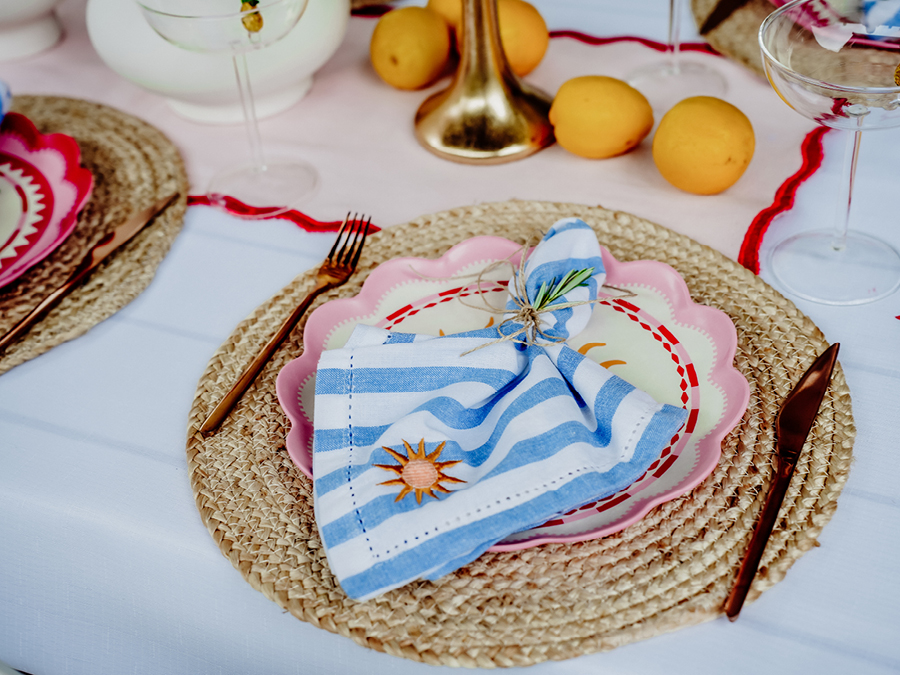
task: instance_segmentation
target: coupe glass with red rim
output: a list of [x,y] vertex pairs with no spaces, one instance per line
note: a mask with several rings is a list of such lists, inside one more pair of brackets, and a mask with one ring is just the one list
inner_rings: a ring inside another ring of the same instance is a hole
[[[795,110],[822,125],[843,131],[848,141],[840,193],[835,203],[836,218],[833,228],[802,232],[776,244],[769,254],[767,267],[785,290],[805,299],[832,305],[853,305],[876,301],[900,288],[900,254],[883,240],[849,229],[854,182],[862,132],[871,138],[876,130],[900,126],[900,15],[895,2],[880,0],[855,3],[830,3],[823,0],[793,0],[773,12],[760,26],[759,41],[767,78],[782,100]],[[896,211],[885,208],[885,217],[896,219]]]

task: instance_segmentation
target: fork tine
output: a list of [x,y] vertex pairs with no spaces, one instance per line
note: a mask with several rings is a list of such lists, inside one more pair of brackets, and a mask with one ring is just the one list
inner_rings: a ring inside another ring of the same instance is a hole
[[341,240],[347,228],[348,223],[350,219],[350,212],[348,212],[339,230],[333,245],[328,254],[327,257],[328,260],[335,260],[334,255],[337,248],[338,244]]
[[346,265],[349,257],[349,252],[352,248],[358,225],[358,214],[354,212],[352,220],[348,217],[349,224],[346,235],[338,252],[333,262],[340,265]]
[[[361,254],[369,229],[371,222],[371,215],[366,221],[363,231],[360,237],[358,237],[358,241],[356,245],[356,250],[351,262],[351,268],[355,269]],[[362,218],[366,218],[364,214]]]
[[352,261],[361,245],[362,233],[366,227],[364,221],[366,216],[355,214],[354,222],[355,226],[351,236],[352,237],[344,259],[344,264],[352,268],[353,264]]
[[337,263],[348,267],[354,255],[363,225],[363,221],[360,217],[358,213],[354,213],[352,221],[352,225],[348,231],[346,239],[338,255]]

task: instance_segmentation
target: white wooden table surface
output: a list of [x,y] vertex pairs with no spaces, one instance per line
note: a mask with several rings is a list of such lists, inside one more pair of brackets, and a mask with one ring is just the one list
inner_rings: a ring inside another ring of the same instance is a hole
[[[129,306],[85,335],[0,376],[0,660],[34,675],[104,674],[191,675],[338,673],[420,675],[437,669],[372,651],[298,620],[251,588],[222,556],[199,518],[189,486],[184,450],[186,420],[197,381],[211,355],[240,320],[299,273],[317,264],[331,244],[331,235],[307,233],[284,221],[246,222],[205,207],[191,207],[184,228],[148,290]],[[897,421],[900,410],[900,298],[899,294],[868,306],[841,309],[797,303],[842,348],[841,359],[852,392],[858,433],[853,469],[835,515],[820,537],[821,546],[799,560],[783,581],[745,609],[737,623],[719,620],[600,654],[529,668],[535,674],[900,673],[900,546]],[[346,69],[359,67],[373,21],[352,18],[348,40],[318,78],[311,95],[291,111],[263,123],[263,136],[290,126],[323,176],[323,190],[304,210],[314,217],[334,221],[350,208],[372,212],[384,226],[455,205],[517,197],[598,203],[598,196],[567,176],[546,176],[532,184],[514,182],[530,169],[527,162],[492,181],[459,179],[436,168],[434,193],[404,200],[403,177],[435,166],[395,166],[378,143],[395,134],[409,134],[408,126],[373,128],[372,147],[361,146],[348,159],[321,111],[329,96],[337,96]],[[93,55],[84,28],[84,0],[67,0],[60,8],[68,38],[54,50],[28,60],[0,65],[0,75],[16,92],[82,96],[122,107],[159,126],[182,147],[196,188],[217,160],[204,150],[240,129],[202,127],[177,119],[160,99],[115,76]],[[574,28],[597,36],[630,34],[665,39],[665,0],[542,0],[537,2],[552,28]],[[877,233],[900,248],[900,224],[896,209],[898,132],[879,132],[864,140],[856,207],[861,229]],[[762,247],[831,217],[844,146],[836,134],[828,134],[824,166],[798,190],[796,207],[774,223]],[[673,209],[674,226],[734,256],[741,233],[691,232],[688,201]]]

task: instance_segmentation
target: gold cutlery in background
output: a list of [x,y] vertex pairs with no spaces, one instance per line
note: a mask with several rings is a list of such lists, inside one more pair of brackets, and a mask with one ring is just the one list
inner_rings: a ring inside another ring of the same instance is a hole
[[179,197],[179,193],[173,193],[133,215],[123,223],[108,233],[89,251],[66,281],[42,301],[0,339],[0,354],[10,344],[22,335],[79,284],[112,253],[133,238]]

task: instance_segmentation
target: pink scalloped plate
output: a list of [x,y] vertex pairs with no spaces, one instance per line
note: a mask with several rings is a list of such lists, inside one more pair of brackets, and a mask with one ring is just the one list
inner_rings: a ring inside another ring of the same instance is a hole
[[78,213],[88,200],[93,184],[93,176],[89,170],[80,166],[80,150],[74,138],[61,134],[42,135],[27,118],[17,113],[7,113],[0,125],[0,287],[9,284],[56,249],[75,228]]
[[[721,441],[743,416],[749,399],[749,384],[732,364],[737,344],[736,330],[729,317],[719,310],[694,303],[682,278],[668,265],[654,261],[618,262],[603,248],[608,284],[634,293],[630,298],[607,296],[595,308],[586,330],[569,340],[568,344],[661,401],[688,409],[688,421],[643,476],[625,490],[561,516],[541,526],[512,535],[490,550],[517,550],[549,542],[570,542],[606,536],[638,521],[654,507],[694,489],[713,469],[721,456]],[[316,366],[322,351],[343,346],[358,322],[409,333],[445,334],[485,327],[500,318],[506,293],[502,287],[483,295],[493,309],[489,310],[473,300],[476,276],[492,262],[509,258],[516,262],[520,245],[498,237],[477,237],[458,244],[439,259],[399,258],[384,262],[371,273],[358,296],[334,300],[317,308],[310,316],[304,332],[304,354],[281,369],[276,383],[278,399],[293,425],[287,439],[288,453],[299,469],[312,478],[313,414]],[[504,282],[509,274],[509,267],[498,266],[482,278]]]

